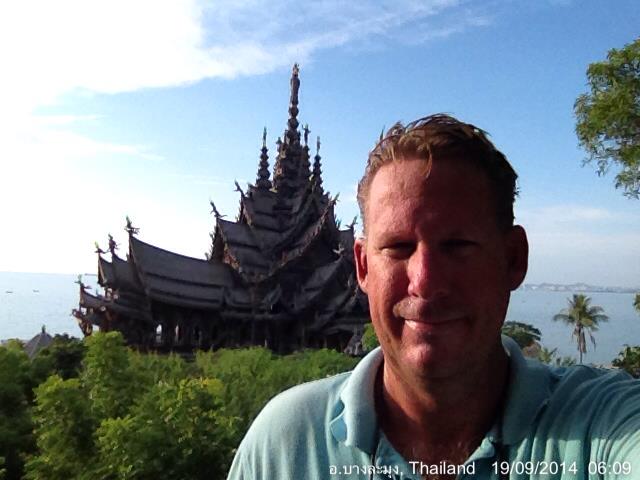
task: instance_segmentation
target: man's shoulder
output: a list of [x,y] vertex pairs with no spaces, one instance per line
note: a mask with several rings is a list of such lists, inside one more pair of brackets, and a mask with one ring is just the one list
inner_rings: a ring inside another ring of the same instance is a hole
[[632,377],[623,370],[601,368],[583,365],[576,365],[568,367],[550,367],[550,371],[552,380],[552,387],[554,394],[567,395],[585,394],[594,395],[598,395],[607,392],[618,391],[622,393],[631,392],[635,394],[640,386],[640,382]]
[[255,420],[250,430],[260,430],[272,434],[285,429],[287,434],[291,434],[292,430],[303,428],[307,428],[312,424],[326,424],[327,417],[332,415],[332,411],[339,401],[340,392],[352,372],[346,372],[337,375],[301,384],[290,388],[277,395],[268,402]]
[[557,418],[561,418],[574,427],[582,425],[593,433],[600,429],[611,433],[621,424],[633,423],[636,427],[640,427],[640,380],[635,379],[623,371],[597,368],[586,366],[574,366],[565,368],[551,368],[551,374],[553,379],[552,394],[549,400],[548,408]]
[[[340,404],[340,393],[351,372],[347,372],[327,378],[306,383],[293,387],[275,396],[263,409],[256,418],[247,432],[239,447],[229,474],[229,479],[281,478],[286,479],[302,478],[309,469],[309,462],[314,462],[321,458],[327,459],[326,445],[329,441],[330,430],[329,423]],[[308,455],[309,451],[315,452],[313,458]]]

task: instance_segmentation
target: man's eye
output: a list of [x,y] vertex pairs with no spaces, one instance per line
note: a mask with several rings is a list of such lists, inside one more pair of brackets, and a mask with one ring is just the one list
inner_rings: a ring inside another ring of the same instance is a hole
[[471,240],[455,238],[445,241],[443,246],[446,250],[457,251],[463,251],[471,248],[477,246],[476,242]]
[[413,243],[407,242],[397,242],[383,247],[383,252],[390,256],[395,257],[401,257],[406,256],[412,253],[415,247]]

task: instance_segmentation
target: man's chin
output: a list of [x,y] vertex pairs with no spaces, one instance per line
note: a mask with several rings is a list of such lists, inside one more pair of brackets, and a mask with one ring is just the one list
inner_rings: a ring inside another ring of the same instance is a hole
[[407,348],[403,355],[405,367],[409,367],[417,378],[429,378],[445,376],[455,372],[463,367],[464,361],[464,352],[459,352],[450,344],[445,344],[439,339],[430,339],[433,341],[418,343]]

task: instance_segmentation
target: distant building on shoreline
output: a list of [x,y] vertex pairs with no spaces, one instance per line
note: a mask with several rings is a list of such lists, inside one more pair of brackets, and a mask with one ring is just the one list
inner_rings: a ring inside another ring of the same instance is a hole
[[37,353],[41,350],[50,346],[54,339],[47,331],[46,333],[46,327],[43,325],[40,332],[25,343],[25,351],[30,358],[34,358]]
[[289,117],[283,137],[278,138],[275,163],[271,179],[265,128],[256,181],[244,191],[235,183],[241,199],[237,221],[226,220],[211,202],[216,221],[210,251],[205,259],[186,257],[144,242],[137,238],[138,229],[127,218],[128,248],[126,259],[118,257],[115,241],[109,235],[109,250],[104,252],[98,247],[98,282],[104,289],[104,295],[90,293],[81,280],[79,308],[72,311],[84,335],[90,335],[96,326],[103,331],[119,330],[129,344],[144,350],[189,352],[200,349],[261,345],[281,354],[299,349],[325,347],[343,350],[361,335],[363,324],[369,321],[367,299],[357,285],[353,254],[354,224],[341,231],[333,210],[338,196],[332,198],[323,190],[319,136],[312,164],[308,144],[309,129],[306,125],[300,133],[298,119],[299,70],[296,64],[292,71]]

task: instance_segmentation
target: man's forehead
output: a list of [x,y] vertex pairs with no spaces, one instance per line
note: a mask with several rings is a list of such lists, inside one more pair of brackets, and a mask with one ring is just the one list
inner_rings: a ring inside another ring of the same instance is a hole
[[484,172],[465,159],[447,158],[436,160],[432,163],[421,159],[404,159],[389,163],[379,169],[372,181],[367,203],[367,230],[375,224],[377,230],[381,227],[380,223],[391,222],[398,226],[403,222],[411,222],[412,216],[419,215],[423,220],[458,213],[463,214],[470,210],[483,217],[494,216],[493,205],[485,201],[491,193],[488,178]]
[[[371,184],[369,196],[374,197],[374,201],[382,202],[389,198],[396,198],[400,196],[406,196],[411,193],[415,193],[416,187],[422,187],[428,178],[430,171],[430,166],[426,160],[397,160],[381,167],[375,175]],[[406,175],[407,170],[411,170],[411,176]]]
[[[488,179],[485,173],[468,159],[453,157],[438,158],[432,161],[419,158],[404,158],[400,157],[394,161],[384,165],[377,171],[371,183],[369,197],[376,197],[377,201],[382,201],[387,197],[397,198],[401,196],[408,197],[423,193],[427,188],[432,189],[436,182],[439,189],[443,191],[449,190],[452,194],[465,194],[457,187],[466,181],[482,189],[488,186]],[[431,181],[434,171],[438,182]]]

